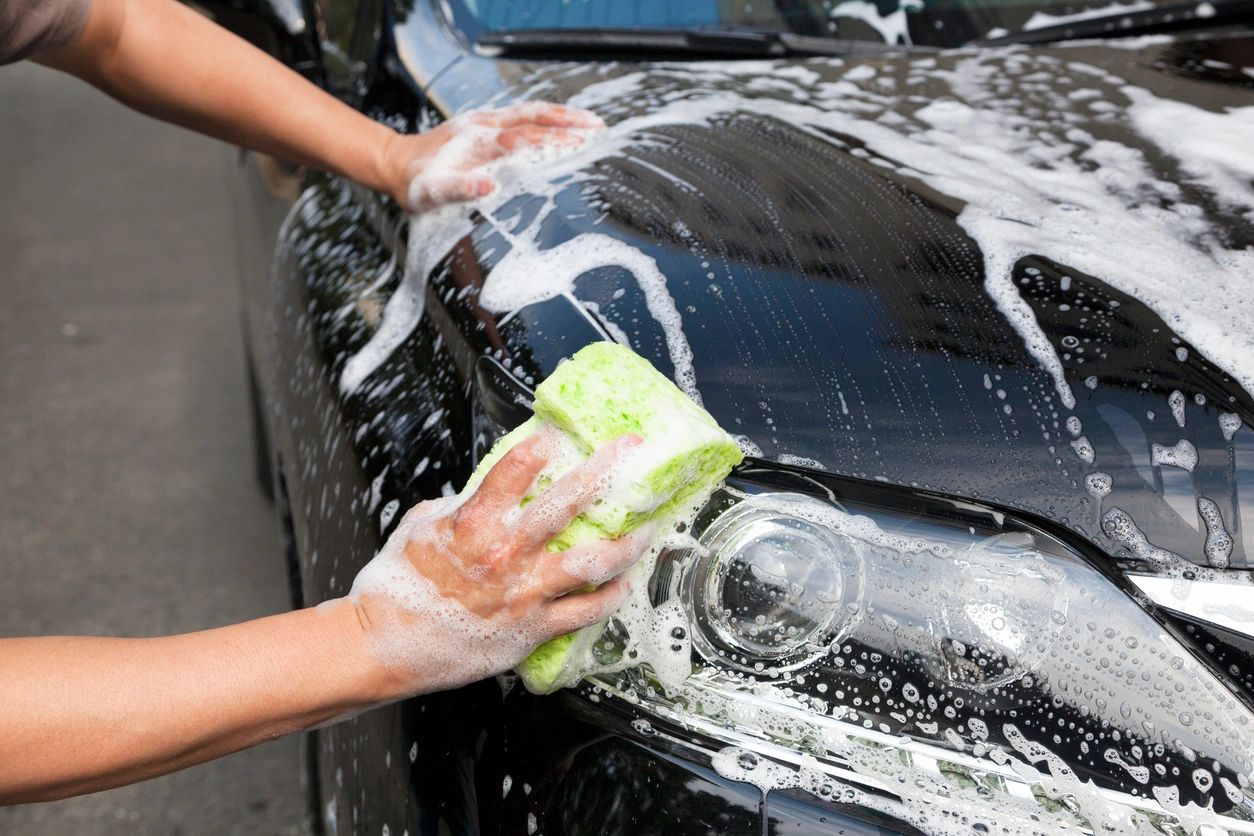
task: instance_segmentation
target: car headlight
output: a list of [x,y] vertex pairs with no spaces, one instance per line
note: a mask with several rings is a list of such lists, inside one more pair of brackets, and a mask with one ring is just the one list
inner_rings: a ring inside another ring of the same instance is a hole
[[842,539],[829,528],[802,515],[807,498],[782,493],[767,503],[748,501],[737,504],[716,519],[703,533],[704,555],[679,562],[682,573],[680,596],[695,621],[693,639],[702,656],[741,671],[782,673],[813,662],[827,652],[833,637],[847,633],[861,614],[863,570],[861,547]]
[[[1213,833],[1254,831],[1254,715],[1194,654],[1142,608],[1117,576],[1104,574],[1058,539],[1032,526],[972,504],[876,489],[840,497],[825,484],[775,474],[771,485],[733,480],[697,515],[688,545],[664,550],[650,569],[649,596],[655,612],[682,612],[689,622],[667,649],[640,637],[650,631],[630,612],[613,622],[595,650],[605,669],[584,688],[589,697],[619,696],[676,729],[676,739],[692,746],[691,730],[728,747],[706,752],[723,774],[771,787],[804,787],[826,799],[876,808],[930,832],[1056,832]],[[691,675],[681,683],[657,670],[674,670],[676,652],[691,659]]]

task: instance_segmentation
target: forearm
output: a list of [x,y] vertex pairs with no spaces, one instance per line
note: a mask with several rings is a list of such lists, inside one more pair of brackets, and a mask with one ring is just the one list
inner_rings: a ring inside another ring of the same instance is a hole
[[172,0],[95,0],[84,32],[70,45],[41,57],[41,61],[81,77],[127,105],[148,114],[242,146],[354,179],[374,189],[387,191],[392,187],[383,157],[393,131],[346,106],[265,53]]
[[355,605],[345,600],[321,606],[182,636],[140,639],[62,637],[0,639],[0,804],[44,800],[118,786],[202,762],[396,697],[388,675],[367,650]]

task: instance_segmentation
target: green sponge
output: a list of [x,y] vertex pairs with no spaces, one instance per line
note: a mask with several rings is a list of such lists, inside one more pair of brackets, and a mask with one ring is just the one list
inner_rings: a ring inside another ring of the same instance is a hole
[[[744,456],[735,442],[710,415],[644,359],[627,348],[607,341],[588,345],[562,364],[536,389],[535,416],[500,439],[480,463],[464,490],[474,490],[491,467],[514,445],[547,424],[560,429],[570,442],[570,454],[550,465],[537,482],[540,491],[606,443],[628,433],[639,435],[644,440],[621,461],[613,489],[548,543],[549,551],[560,551],[594,539],[618,539],[651,519],[663,519],[707,498]],[[603,630],[603,623],[544,643],[516,668],[527,688],[536,693],[548,693],[575,683],[581,677],[580,660]]]

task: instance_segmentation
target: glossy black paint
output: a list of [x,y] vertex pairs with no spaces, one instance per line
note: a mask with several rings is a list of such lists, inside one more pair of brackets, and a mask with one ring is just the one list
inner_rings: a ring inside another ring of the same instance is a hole
[[[682,126],[657,130],[665,142],[598,165],[599,181],[559,196],[558,218],[543,230],[542,249],[605,226],[658,261],[684,320],[705,404],[727,428],[755,440],[769,460],[784,454],[818,460],[833,472],[976,498],[1056,519],[1112,553],[1119,549],[1101,530],[1099,509],[1082,482],[1086,466],[1072,454],[1063,421],[1069,413],[1080,418],[1116,488],[1105,502],[1128,510],[1153,542],[1203,564],[1202,543],[1161,475],[1148,465],[1150,444],[1173,445],[1184,434],[1202,453],[1192,481],[1199,493],[1216,499],[1237,530],[1233,565],[1247,565],[1241,527],[1251,522],[1237,495],[1254,491],[1248,464],[1238,467],[1217,423],[1219,412],[1236,412],[1248,422],[1254,408],[1249,396],[1139,300],[1065,266],[1027,257],[1016,266],[1015,282],[1066,366],[1067,379],[1079,402],[1073,413],[1063,410],[1050,379],[985,292],[981,252],[954,220],[962,205],[856,155],[857,143],[827,143],[774,119],[746,115],[713,128]],[[607,269],[581,279],[575,295],[627,329],[634,346],[665,370],[670,366],[664,341],[628,271]],[[1069,49],[1063,57],[1106,68],[1161,94],[1185,95],[1193,88],[1125,50]],[[562,96],[616,72],[516,71]],[[1205,87],[1206,102],[1216,108],[1247,102],[1250,87]],[[1214,213],[1237,247],[1251,246],[1251,229],[1240,217]],[[1164,407],[1173,389],[1188,393],[1183,434]],[[477,253],[506,249],[486,221],[472,239]],[[463,252],[452,268],[462,277],[484,275],[494,260],[477,263]],[[1131,132],[1092,125],[1152,157],[1154,148]],[[912,58],[878,61],[880,73],[904,78]],[[525,371],[539,380],[553,367],[541,360]],[[489,315],[474,308],[472,294],[464,322]],[[751,77],[726,89],[746,95]],[[694,186],[679,190],[660,170]],[[435,86],[452,85],[456,73],[446,73]],[[1244,450],[1248,429],[1238,434],[1236,450]],[[684,84],[658,80],[669,92]],[[618,115],[636,115],[629,103]],[[526,340],[528,352],[544,340]]]
[[[745,118],[719,129],[666,128],[672,146],[643,150],[639,159],[698,185],[696,194],[677,190],[654,170],[622,158],[602,163],[593,190],[567,190],[541,244],[551,245],[593,228],[620,236],[658,259],[685,320],[705,404],[725,426],[756,441],[768,460],[783,453],[816,459],[851,486],[906,499],[916,490],[977,500],[1051,524],[1097,560],[1120,557],[1082,484],[1083,464],[1071,456],[1052,384],[983,292],[980,253],[954,221],[960,205],[853,154],[854,145],[825,143],[772,120]],[[400,278],[405,226],[394,208],[344,182],[315,177],[281,230],[277,253],[267,246],[286,205],[257,186],[248,161],[242,164],[247,325],[270,417],[271,439],[295,542],[305,602],[341,596],[409,504],[461,487],[483,442],[475,436],[512,413],[476,388],[490,386],[481,358],[489,356],[523,380],[541,381],[562,358],[605,332],[565,297],[526,308],[505,322],[477,306],[477,291],[494,262],[499,236],[487,218],[442,261],[427,291],[427,315],[359,392],[343,396],[337,382],[345,359],[363,346]],[[531,815],[540,833],[910,833],[908,827],[796,794],[770,794],[720,778],[680,730],[638,731],[628,707],[591,704],[578,696],[538,698],[488,682],[378,710],[315,735],[322,821],[330,833],[527,833]],[[1240,504],[1254,489],[1254,434],[1244,426],[1231,446],[1218,431],[1219,408],[1254,420],[1251,398],[1135,299],[1057,264],[1027,258],[1016,267],[1022,292],[1052,340],[1096,338],[1104,351],[1066,367],[1082,420],[1117,488],[1109,500],[1130,511],[1153,542],[1199,561],[1201,540],[1186,536],[1168,484],[1142,478],[1139,458],[1153,441],[1172,445],[1181,434],[1167,416],[1145,417],[1173,389],[1206,395],[1206,404],[1187,403],[1187,435],[1202,453],[1195,484],[1234,520],[1234,565],[1248,566]],[[572,96],[597,73],[495,62],[471,53],[422,0],[378,29],[377,51],[356,87],[363,110],[411,129],[463,108],[520,93],[507,79],[548,77],[547,97]],[[1207,57],[1254,67],[1254,39],[1230,37],[1128,50],[1095,45],[1068,49],[1066,58],[1110,68],[1158,94],[1214,107],[1249,101],[1251,77],[1208,68]],[[671,364],[630,274],[607,268],[581,278],[575,295],[615,322],[632,324],[631,343],[665,371]],[[1078,312],[1058,309],[1062,273],[1072,277],[1070,293],[1120,302],[1116,313],[1080,322]],[[1249,651],[1180,623],[1221,669],[1248,661]],[[906,76],[914,56],[877,58],[881,71]],[[1227,227],[1234,240],[1252,245],[1249,227],[1232,218]],[[834,216],[858,237],[840,236],[815,219]],[[713,290],[701,261],[720,265]],[[766,214],[764,197],[785,212]],[[686,236],[667,220],[684,218]]]

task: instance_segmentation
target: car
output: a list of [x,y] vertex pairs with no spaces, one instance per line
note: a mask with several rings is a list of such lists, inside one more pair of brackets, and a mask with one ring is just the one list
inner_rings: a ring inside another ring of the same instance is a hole
[[1043,2],[612,3],[607,0],[231,0],[201,7],[363,112],[410,132],[472,109],[540,98],[593,108],[610,127],[580,151],[501,167],[499,193],[480,202],[409,218],[382,195],[257,154],[241,153],[233,172],[244,316],[261,467],[283,522],[296,607],[343,595],[411,504],[458,491],[493,440],[528,417],[534,387],[580,347],[604,339],[628,344],[700,402],[741,444],[748,458],[642,575],[652,608],[615,619],[587,654],[590,676],[556,695],[531,695],[508,675],[370,711],[309,737],[310,813],[319,832],[385,834],[1254,833],[1254,499],[1254,190],[1254,19],[1249,2],[1048,4]]

